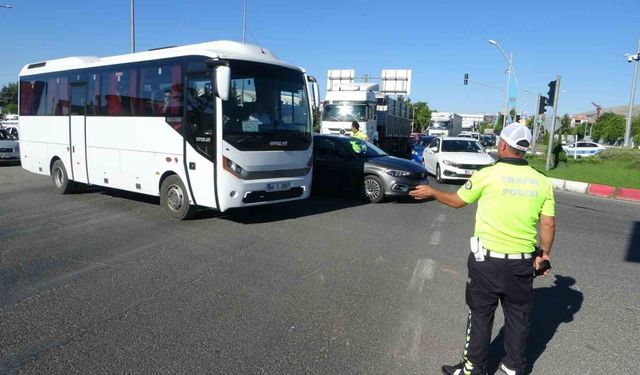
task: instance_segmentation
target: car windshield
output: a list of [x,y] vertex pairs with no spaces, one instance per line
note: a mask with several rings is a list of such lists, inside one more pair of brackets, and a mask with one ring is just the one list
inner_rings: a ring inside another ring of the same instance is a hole
[[0,140],[10,140],[12,141],[16,139],[4,129],[0,129]]
[[432,122],[431,127],[433,129],[449,129],[449,122]]
[[470,141],[464,140],[443,140],[442,151],[445,152],[460,152],[481,153],[485,152],[480,144],[476,141],[468,140]]
[[431,142],[433,138],[423,138],[416,144],[419,146],[425,147]]
[[323,112],[322,119],[326,121],[364,121],[366,118],[366,105],[362,104],[357,105],[346,103],[340,103],[338,104],[325,105]]

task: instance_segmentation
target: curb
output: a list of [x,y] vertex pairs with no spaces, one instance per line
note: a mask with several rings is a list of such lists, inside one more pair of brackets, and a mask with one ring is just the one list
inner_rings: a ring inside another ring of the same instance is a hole
[[640,202],[640,189],[620,188],[611,186],[574,181],[551,178],[552,185],[555,190],[560,190],[606,198],[617,199],[629,201]]

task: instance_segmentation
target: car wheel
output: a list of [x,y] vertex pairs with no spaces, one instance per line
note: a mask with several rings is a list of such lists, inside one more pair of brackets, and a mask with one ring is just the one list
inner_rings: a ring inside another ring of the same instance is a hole
[[168,216],[174,219],[181,220],[190,219],[195,213],[197,207],[190,205],[188,192],[180,178],[176,175],[171,175],[164,180],[161,186],[160,193],[160,203],[163,210]]
[[60,194],[68,194],[74,191],[75,184],[73,181],[69,180],[68,175],[64,166],[63,162],[60,160],[56,160],[53,165],[51,169],[51,176],[55,191]]
[[441,169],[439,165],[439,163],[436,167],[436,179],[438,183],[443,183],[444,181],[441,174]]
[[384,185],[381,179],[376,176],[370,175],[365,176],[363,186],[364,190],[363,194],[364,194],[365,199],[371,203],[377,203],[381,201],[384,197]]

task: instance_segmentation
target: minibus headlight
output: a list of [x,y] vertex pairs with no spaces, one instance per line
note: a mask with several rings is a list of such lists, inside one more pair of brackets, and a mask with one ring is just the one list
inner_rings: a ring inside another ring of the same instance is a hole
[[242,178],[243,170],[244,172],[243,168],[231,160],[225,157],[223,157],[223,165],[224,169],[235,176],[239,178]]

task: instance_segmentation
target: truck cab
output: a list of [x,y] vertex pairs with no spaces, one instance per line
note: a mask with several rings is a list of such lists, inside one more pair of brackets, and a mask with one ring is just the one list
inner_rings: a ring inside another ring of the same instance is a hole
[[375,93],[378,89],[378,84],[348,84],[340,86],[333,90],[327,92],[324,103],[322,113],[321,134],[335,134],[351,136],[351,125],[353,121],[357,121],[360,127],[360,130],[368,136],[370,141],[376,143],[378,139],[376,124],[375,106],[377,102]]

